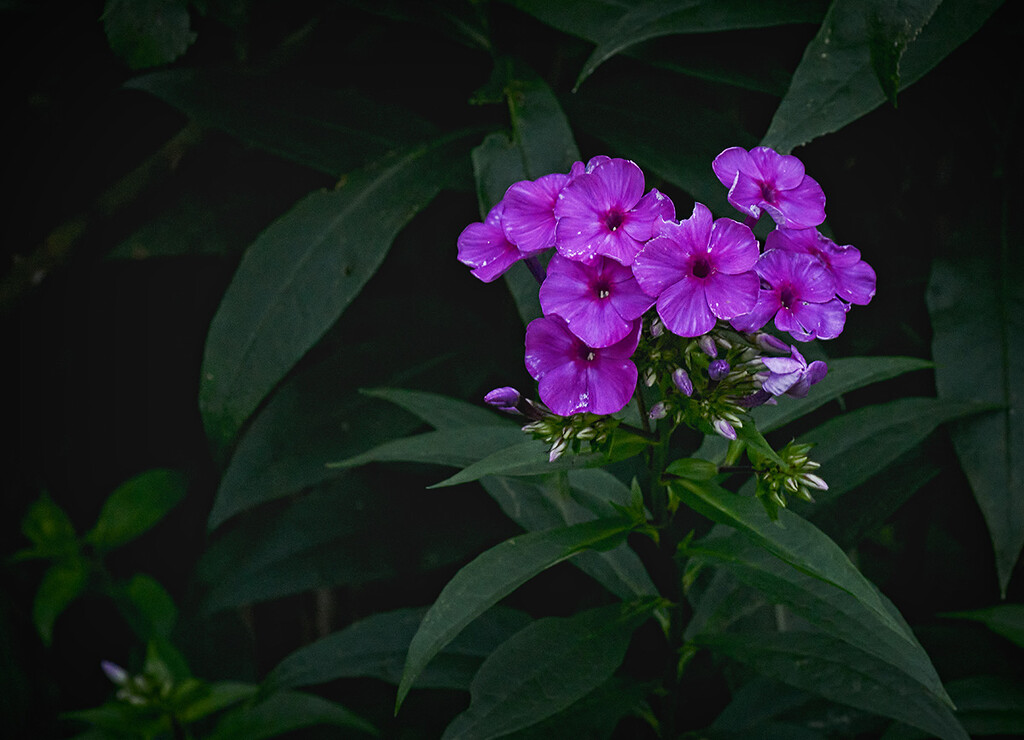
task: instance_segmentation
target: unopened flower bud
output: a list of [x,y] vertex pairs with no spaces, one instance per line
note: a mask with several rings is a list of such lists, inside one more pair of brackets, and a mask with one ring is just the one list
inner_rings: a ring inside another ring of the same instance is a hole
[[516,389],[509,387],[502,387],[493,390],[486,394],[484,399],[487,404],[491,406],[507,413],[519,413],[516,407],[520,403],[521,395]]
[[664,333],[664,326],[660,318],[653,320],[650,329],[650,333],[652,337],[656,338],[660,336]]
[[790,354],[790,346],[780,340],[772,335],[767,333],[760,332],[755,337],[755,343],[765,351],[778,352],[785,354]]
[[667,415],[667,409],[664,402],[656,402],[651,408],[648,415],[651,420],[659,420],[665,418]]
[[713,426],[716,432],[721,436],[732,441],[737,440],[737,434],[733,426],[729,422],[724,419],[718,418],[713,421]]
[[801,476],[801,480],[808,486],[824,491],[828,490],[828,485],[821,477],[811,473],[803,473]]
[[101,662],[101,668],[111,682],[118,686],[122,686],[128,681],[129,675],[123,668],[112,662],[105,660]]
[[653,368],[649,368],[645,370],[644,377],[644,382],[647,387],[652,387],[656,383],[657,379],[657,375]]
[[688,396],[692,395],[693,391],[693,385],[689,376],[685,370],[681,368],[677,368],[672,374],[672,380],[677,389],[685,395]]
[[549,453],[549,462],[553,462],[561,456],[567,448],[568,444],[564,438],[560,438],[551,446]]
[[708,356],[712,358],[716,358],[718,354],[718,348],[713,338],[709,334],[704,334],[698,340],[698,345],[703,352]]
[[725,359],[715,359],[709,364],[708,371],[709,377],[713,380],[717,381],[721,380],[727,376],[731,369],[730,365]]

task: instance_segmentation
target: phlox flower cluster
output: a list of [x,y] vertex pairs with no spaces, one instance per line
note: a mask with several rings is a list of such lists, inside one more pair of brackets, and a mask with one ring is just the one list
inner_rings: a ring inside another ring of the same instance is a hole
[[[653,419],[668,416],[733,439],[743,410],[785,394],[801,396],[826,373],[824,362],[807,363],[797,349],[769,333],[773,328],[799,342],[838,337],[851,304],[868,304],[875,292],[875,273],[854,247],[838,245],[817,230],[825,219],[825,195],[798,159],[761,147],[725,149],[711,166],[743,220],[715,218],[706,206],[697,202],[687,217],[678,219],[673,201],[656,189],[646,190],[644,174],[633,161],[602,156],[574,164],[569,171],[513,184],[481,222],[468,225],[458,239],[458,258],[483,282],[493,282],[518,261],[525,261],[540,282],[539,298],[543,316],[527,325],[524,362],[547,409],[559,417],[614,414],[627,406],[640,382],[662,389],[661,399],[648,413]],[[765,213],[776,225],[762,246],[751,229]],[[513,390],[501,389],[502,409],[515,411],[508,401]],[[539,407],[529,404],[530,417],[536,421]]]

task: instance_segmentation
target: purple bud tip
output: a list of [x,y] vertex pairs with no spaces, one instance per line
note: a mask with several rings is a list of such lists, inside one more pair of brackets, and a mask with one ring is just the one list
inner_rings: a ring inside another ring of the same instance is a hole
[[657,420],[665,418],[667,415],[667,409],[664,402],[658,402],[651,407],[648,415],[651,420]]
[[717,345],[710,335],[702,335],[698,341],[698,345],[705,354],[712,358],[716,358],[718,353],[718,349]]
[[510,413],[517,413],[516,408],[520,401],[521,395],[516,389],[509,387],[502,387],[493,390],[487,393],[484,400],[488,404],[502,411]]
[[678,367],[672,374],[672,380],[675,385],[684,395],[689,396],[693,394],[693,385],[691,379],[684,369]]
[[717,433],[724,438],[734,441],[737,439],[737,434],[733,426],[726,420],[720,418],[713,421],[713,427]]
[[789,354],[791,349],[790,345],[787,344],[770,334],[764,333],[758,333],[755,340],[758,346],[767,351],[774,351]]
[[712,380],[718,381],[727,376],[731,369],[729,363],[723,359],[716,359],[709,364],[708,373]]
[[128,674],[123,668],[112,662],[105,660],[101,662],[101,668],[111,682],[116,685],[121,686],[125,684],[129,678]]

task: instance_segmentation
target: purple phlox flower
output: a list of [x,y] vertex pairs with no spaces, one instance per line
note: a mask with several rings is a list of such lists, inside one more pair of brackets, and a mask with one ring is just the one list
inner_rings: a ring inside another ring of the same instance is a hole
[[769,234],[766,240],[766,250],[776,248],[813,255],[824,264],[834,278],[838,297],[850,303],[865,305],[873,298],[876,288],[876,276],[872,267],[862,260],[859,250],[849,245],[838,245],[833,241],[819,233],[816,228],[798,229],[778,228]]
[[457,240],[458,260],[472,269],[472,274],[485,283],[492,282],[502,275],[517,261],[527,256],[506,238],[501,222],[504,205],[501,201],[490,210],[483,222],[476,222],[469,225],[463,230]]
[[585,172],[572,179],[560,192],[554,212],[558,220],[556,230],[556,245],[558,252],[567,258],[586,262],[603,254],[628,267],[642,246],[652,235],[654,224],[661,219],[674,219],[674,207],[669,198],[655,189],[644,195],[644,176],[639,167],[631,161],[623,159],[607,159],[588,165]]
[[554,208],[559,193],[569,180],[569,175],[556,173],[544,176],[536,180],[526,180],[518,182],[509,187],[503,198],[504,210],[501,217],[501,222],[506,238],[526,255],[534,254],[554,245],[556,221],[554,213]]
[[590,347],[606,347],[620,341],[630,333],[636,320],[653,305],[654,300],[640,288],[630,269],[609,258],[599,257],[589,263],[574,262],[556,253],[552,257],[547,269],[547,276],[539,291],[540,304],[545,315],[556,314],[566,321],[570,330]]
[[727,376],[731,369],[729,362],[724,359],[716,359],[709,362],[708,373],[710,380],[719,381]]
[[756,147],[749,152],[739,147],[725,149],[713,162],[712,167],[721,183],[729,188],[728,199],[731,205],[756,219],[760,217],[762,210],[768,213],[777,225],[792,228],[803,228],[820,224],[825,220],[825,196],[819,184],[807,175],[799,159],[790,155],[781,155],[768,147]]
[[637,319],[628,335],[616,344],[602,348],[590,347],[570,331],[565,321],[557,316],[534,319],[527,327],[525,363],[530,375],[537,381],[540,398],[556,415],[567,416],[578,413],[610,414],[621,410],[629,401],[636,387],[638,376],[637,368],[630,358],[638,344],[642,321]]
[[791,347],[791,357],[765,357],[761,361],[769,371],[769,375],[762,384],[762,389],[774,396],[785,394],[797,398],[805,398],[810,387],[824,378],[827,372],[827,366],[825,362],[817,360],[808,364],[796,347]]
[[730,319],[750,311],[756,303],[759,281],[753,269],[758,259],[758,244],[749,228],[730,219],[713,220],[711,213],[704,204],[696,203],[691,217],[681,222],[660,222],[657,235],[646,244],[634,261],[633,272],[642,289],[657,300],[657,312],[668,329],[679,336],[696,337],[711,331],[718,319]]
[[835,295],[835,283],[833,277],[820,261],[810,255],[775,249],[762,254],[756,265],[757,274],[761,277],[761,286],[756,305],[749,313],[732,319],[731,323],[737,330],[750,332],[759,330],[773,318],[776,328],[789,334],[799,341],[809,341],[815,338],[828,339],[837,337],[842,331],[845,323],[846,307]]

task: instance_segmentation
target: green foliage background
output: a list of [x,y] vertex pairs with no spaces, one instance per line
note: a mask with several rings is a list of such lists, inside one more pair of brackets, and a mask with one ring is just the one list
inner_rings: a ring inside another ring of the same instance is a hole
[[[732,216],[709,163],[724,147],[764,144],[799,155],[829,197],[827,227],[838,242],[857,246],[879,275],[875,301],[852,312],[843,336],[809,351],[830,361],[832,386],[802,405],[768,410],[758,423],[770,442],[813,441],[836,496],[801,511],[880,589],[856,582],[850,604],[815,589],[846,571],[815,571],[810,583],[723,527],[761,538],[776,556],[803,567],[750,510],[718,508],[706,485],[683,486],[678,495],[706,517],[687,555],[718,573],[708,581],[693,567],[693,656],[681,684],[686,699],[679,730],[719,737],[823,737],[1010,736],[1024,732],[1020,550],[1024,544],[1024,290],[1021,279],[1021,7],[988,0],[679,1],[119,0],[64,6],[15,0],[0,5],[6,44],[5,273],[1,284],[4,419],[9,419],[0,593],[0,714],[14,737],[70,737],[113,718],[80,713],[113,698],[101,659],[138,671],[158,661],[190,689],[179,697],[202,732],[222,737],[363,735],[370,726],[386,737],[438,737],[493,726],[520,728],[510,708],[545,720],[522,736],[646,737],[641,700],[659,662],[654,580],[616,546],[627,535],[611,516],[631,503],[627,466],[567,472],[568,500],[527,470],[487,456],[524,440],[516,425],[476,405],[493,386],[533,387],[522,365],[522,321],[538,311],[526,275],[485,287],[455,260],[455,238],[513,183],[602,153],[634,159],[685,216],[695,199]],[[581,541],[535,538],[536,575],[455,638],[419,676],[397,717],[391,715],[407,649],[426,608],[477,554],[517,534],[574,524],[602,545],[573,558]],[[905,676],[849,694],[850,673],[816,662],[829,655],[876,679],[895,664],[919,668],[918,684],[933,680],[915,652],[869,655],[814,632],[797,644],[769,631],[756,645],[729,631],[738,624],[766,630],[765,616],[830,620],[855,640],[866,619],[890,620],[895,605],[944,683],[927,694]],[[486,703],[518,652],[594,633],[607,651],[581,637],[574,653],[594,666],[598,689],[569,675],[542,690],[565,706],[533,707],[530,695],[493,708]],[[954,718],[934,697],[946,690],[959,708]],[[425,490],[455,472],[464,485]],[[242,712],[259,688],[272,698]],[[785,607],[763,607],[766,591]],[[622,612],[609,592],[635,605]]]

